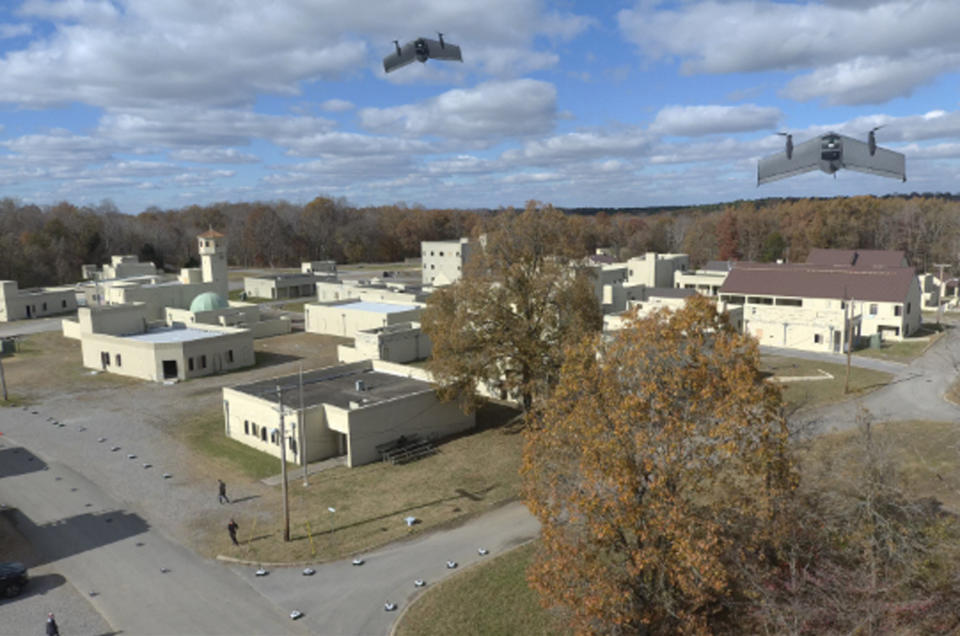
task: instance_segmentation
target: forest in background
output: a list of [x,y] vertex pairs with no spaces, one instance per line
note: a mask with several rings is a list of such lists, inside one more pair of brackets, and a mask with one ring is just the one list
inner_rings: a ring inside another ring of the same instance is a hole
[[[65,201],[51,206],[28,205],[10,198],[0,199],[0,279],[17,280],[21,287],[77,282],[82,264],[103,264],[114,254],[133,254],[171,272],[198,264],[195,236],[211,227],[229,237],[229,265],[251,267],[296,267],[301,261],[333,259],[339,263],[392,262],[419,256],[421,240],[453,239],[474,234],[511,209],[491,210],[431,209],[400,204],[375,207],[355,207],[340,199],[319,197],[303,206],[286,202],[220,203],[167,210],[152,208],[136,215],[122,214],[108,201],[94,207],[78,207]],[[852,197],[817,199],[745,201],[691,207],[586,213],[578,208],[565,215],[566,253],[590,254],[598,247],[613,247],[621,260],[650,251],[688,253],[695,267],[709,260],[803,261],[811,248],[902,249],[917,271],[932,271],[934,263],[951,263],[951,274],[960,270],[960,202],[944,196],[916,195],[901,197]],[[527,207],[547,205],[532,201]]]

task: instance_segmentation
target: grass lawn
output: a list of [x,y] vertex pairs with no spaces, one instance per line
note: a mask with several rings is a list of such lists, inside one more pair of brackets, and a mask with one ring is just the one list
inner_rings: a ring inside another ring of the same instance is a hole
[[844,394],[846,365],[784,356],[764,355],[761,358],[761,370],[773,376],[785,378],[795,377],[818,376],[823,371],[832,375],[833,379],[809,381],[787,382],[782,384],[784,399],[789,407],[796,410],[844,400],[884,386],[892,379],[892,375],[888,373],[855,367],[851,367],[850,380],[850,394]]
[[557,616],[540,607],[537,594],[526,585],[525,571],[536,548],[536,542],[530,542],[481,565],[473,567],[433,588],[417,599],[404,616],[396,631],[397,636],[445,636],[449,634],[513,634],[529,636],[570,634]]
[[268,455],[227,437],[224,433],[224,420],[222,412],[218,409],[203,413],[184,421],[179,422],[173,430],[174,436],[216,463],[229,468],[253,480],[257,480],[276,474],[279,469],[279,461]]
[[883,342],[879,349],[867,348],[855,351],[854,355],[907,363],[922,355],[936,340],[940,338],[948,327],[931,323],[924,323],[915,335],[900,342],[893,341]]
[[[216,519],[210,520],[211,527],[198,526],[203,551],[264,562],[321,561],[351,555],[477,514],[518,496],[522,435],[507,423],[516,413],[511,409],[490,404],[479,412],[477,432],[450,440],[440,445],[438,454],[403,466],[378,463],[354,468],[336,467],[310,476],[308,488],[297,478],[289,483],[291,542],[282,541],[281,488],[255,485],[262,492],[255,502],[235,515],[242,529],[240,547],[232,546]],[[181,425],[181,438],[194,449],[224,465],[224,474],[242,474],[251,479],[279,473],[279,461],[253,450],[223,438],[222,417],[218,410]],[[405,516],[416,516],[421,522],[410,528],[404,523]],[[336,514],[329,513],[327,507],[335,507]],[[292,463],[287,470],[298,471]]]

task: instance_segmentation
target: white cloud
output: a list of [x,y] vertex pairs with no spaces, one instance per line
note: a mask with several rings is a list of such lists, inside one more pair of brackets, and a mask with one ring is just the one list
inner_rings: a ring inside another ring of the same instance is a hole
[[364,156],[424,152],[429,150],[429,145],[424,142],[416,140],[341,132],[328,132],[293,138],[288,138],[283,141],[291,154],[301,156],[335,155],[348,156]]
[[332,112],[341,112],[350,110],[355,107],[353,103],[347,100],[334,98],[327,100],[320,104],[320,108],[325,111]]
[[503,153],[503,160],[513,163],[521,163],[538,164],[587,160],[610,157],[639,157],[647,153],[651,147],[654,137],[642,129],[636,128],[567,133],[525,143],[522,148],[509,150]]
[[[686,73],[728,73],[817,68],[812,75],[796,80],[786,93],[799,99],[826,97],[834,103],[874,103],[905,95],[942,72],[960,67],[956,54],[960,52],[960,38],[956,38],[957,14],[954,4],[940,0],[893,0],[885,2],[834,3],[830,5],[808,2],[789,3],[719,2],[714,0],[695,4],[682,4],[676,9],[663,9],[645,2],[617,14],[621,33],[652,59],[675,55],[683,61],[682,68]],[[928,61],[927,69],[920,60]]]
[[650,127],[651,131],[659,134],[677,136],[699,136],[720,133],[746,132],[774,128],[782,115],[778,108],[757,106],[752,104],[734,106],[707,105],[699,106],[666,106],[659,111]]
[[0,39],[7,39],[30,34],[32,30],[31,25],[23,23],[16,24],[0,23]]
[[258,156],[248,153],[242,152],[234,148],[210,147],[202,148],[186,148],[171,152],[169,157],[175,160],[197,163],[227,163],[231,164],[254,163],[261,161]]
[[789,82],[783,92],[786,97],[801,101],[824,97],[830,105],[851,105],[884,103],[898,97],[908,97],[916,87],[931,82],[943,72],[960,67],[960,53],[938,55],[934,52],[928,51],[911,55],[904,59],[890,59],[883,57],[859,57],[818,69],[811,73],[797,77]]
[[551,83],[531,79],[521,79],[509,81],[482,83],[471,89],[457,89],[446,92],[437,97],[421,103],[381,109],[375,108],[362,109],[359,113],[361,125],[366,129],[377,132],[415,136],[427,135],[491,145],[504,137],[542,134],[552,129],[556,115],[556,89]]

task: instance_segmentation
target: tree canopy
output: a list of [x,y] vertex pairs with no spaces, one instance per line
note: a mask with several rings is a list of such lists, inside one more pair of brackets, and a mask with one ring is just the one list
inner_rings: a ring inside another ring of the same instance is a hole
[[633,322],[609,340],[593,335],[570,349],[553,396],[542,405],[535,425],[528,426],[522,469],[528,506],[542,523],[542,546],[528,576],[547,604],[567,608],[577,631],[587,633],[698,632],[745,598],[745,586],[740,579],[741,561],[763,559],[777,527],[777,510],[796,483],[792,463],[786,451],[787,435],[778,389],[762,381],[756,342],[737,333],[706,299],[696,297],[677,313],[661,312]]
[[433,293],[422,316],[423,329],[430,336],[433,346],[429,367],[443,397],[459,397],[467,407],[474,405],[477,387],[485,387],[495,394],[518,398],[526,410],[550,391],[558,376],[565,345],[586,333],[598,331],[602,325],[599,303],[586,276],[571,269],[565,254],[563,213],[531,202],[523,212],[505,211],[495,217],[481,240],[482,248],[475,250],[460,280]]

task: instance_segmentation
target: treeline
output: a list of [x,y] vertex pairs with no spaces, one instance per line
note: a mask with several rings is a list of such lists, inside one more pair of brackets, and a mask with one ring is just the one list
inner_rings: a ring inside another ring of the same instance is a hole
[[[231,266],[293,267],[305,260],[333,259],[340,263],[397,261],[419,256],[420,242],[469,236],[493,215],[491,210],[430,209],[399,204],[375,207],[352,207],[345,200],[320,197],[303,206],[286,202],[222,203],[169,210],[151,208],[137,215],[120,214],[110,202],[83,208],[65,202],[50,206],[27,205],[12,199],[0,199],[0,279],[16,279],[22,287],[77,281],[82,263],[106,263],[112,254],[134,254],[169,271],[197,264],[195,235],[211,227],[228,235]],[[689,253],[694,267],[711,259],[802,261],[812,247],[904,250],[916,269],[929,272],[935,263],[955,263],[960,249],[960,203],[944,196],[926,196],[747,201],[653,212],[629,213],[621,211],[565,215],[567,253],[591,254],[597,247],[612,247],[622,259],[649,251]]]

